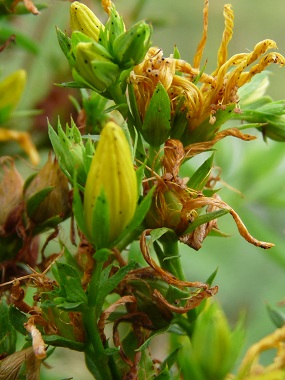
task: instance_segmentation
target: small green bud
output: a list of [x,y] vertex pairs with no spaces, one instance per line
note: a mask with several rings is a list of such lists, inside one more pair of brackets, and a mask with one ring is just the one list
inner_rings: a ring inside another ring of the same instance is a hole
[[[108,248],[109,244],[116,239],[132,219],[137,205],[137,181],[130,149],[128,142],[122,129],[115,122],[108,122],[103,129],[93,158],[87,178],[84,196],[84,214],[87,231],[97,249],[100,241],[100,248]],[[102,217],[98,214],[96,208],[100,203],[102,199],[107,209],[107,216],[109,223],[104,241],[102,242],[103,226],[98,225],[98,217]]]
[[[26,182],[24,190],[24,197],[26,201],[26,208],[28,217],[37,225],[46,223],[54,218],[57,220],[57,224],[68,216],[70,211],[68,181],[66,177],[62,172],[56,159],[52,160],[51,155],[49,155],[48,160],[41,170],[31,179]],[[52,220],[50,226],[54,227]]]
[[72,31],[79,31],[83,33],[96,41],[98,41],[101,28],[104,29],[104,25],[101,22],[89,8],[84,4],[76,1],[71,4],[70,11],[70,25]]
[[152,29],[150,25],[147,24],[143,21],[137,23],[124,33],[118,36],[115,40],[112,47],[113,53],[115,60],[122,69],[127,69],[140,63],[144,58],[150,46],[151,41],[150,41]]
[[116,82],[119,75],[119,67],[112,60],[112,58],[104,47],[94,42],[81,42],[77,44],[75,53],[76,57],[76,64],[73,70],[73,78],[84,87],[90,88],[97,92],[101,93],[107,90],[110,86]]
[[190,358],[198,367],[203,375],[203,378],[208,379],[224,380],[225,376],[230,372],[236,361],[243,343],[244,335],[240,325],[232,332],[226,318],[221,308],[215,303],[212,304],[208,304],[206,307],[198,317],[196,322],[192,339],[192,343],[193,351]]
[[[86,149],[82,141],[81,135],[78,129],[73,120],[71,120],[71,127],[66,126],[66,132],[64,132],[61,126],[60,122],[58,122],[57,134],[51,125],[48,126],[49,136],[60,166],[62,170],[69,180],[72,181],[74,176],[76,170],[76,178],[79,184],[83,186],[85,185],[88,170],[89,170],[90,163],[86,153]],[[93,144],[88,143],[88,155],[93,155],[94,151]]]
[[0,84],[0,124],[4,123],[9,117],[12,111],[15,109],[19,102],[23,92],[26,82],[26,71],[22,70],[18,70],[5,78]]

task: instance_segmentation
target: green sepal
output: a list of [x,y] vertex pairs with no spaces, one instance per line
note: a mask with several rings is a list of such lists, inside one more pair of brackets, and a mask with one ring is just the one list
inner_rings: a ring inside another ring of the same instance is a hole
[[125,240],[125,238],[141,225],[151,205],[152,201],[153,194],[155,190],[155,186],[150,189],[150,190],[140,203],[139,203],[137,207],[134,215],[131,221],[130,222],[122,232],[120,235],[112,244],[114,246],[118,245],[122,240]]
[[150,46],[151,41],[150,41],[152,29],[150,25],[146,24],[143,20],[134,25],[128,30],[124,33],[120,34],[114,41],[112,50],[115,61],[117,62],[121,69],[126,69],[136,65],[140,63],[144,58]]
[[285,314],[279,310],[279,309],[268,304],[265,306],[267,307],[267,311],[269,315],[271,320],[276,327],[279,328],[283,327],[285,323]]
[[91,242],[95,246],[97,250],[104,248],[108,248],[110,244],[110,217],[109,204],[103,188],[101,189],[100,195],[96,198],[95,203],[93,208],[92,223],[92,232],[90,232],[92,241]]
[[45,200],[45,199],[48,195],[54,188],[54,186],[49,186],[39,191],[30,197],[26,202],[26,210],[29,217],[32,218],[34,213],[35,213],[40,205],[41,202]]
[[207,182],[210,175],[213,164],[214,153],[195,171],[195,172],[188,181],[187,186],[192,189],[197,190],[202,190]]
[[184,107],[185,100],[184,96],[181,96],[176,106],[174,114],[171,119],[171,128],[170,137],[181,141],[183,134],[188,131],[187,109],[182,110],[182,107]]
[[[93,42],[97,45],[99,45],[90,37],[89,37],[85,34],[79,31],[73,31],[71,35],[70,41],[71,43],[72,49],[74,52],[76,48],[79,43],[84,42],[88,42],[86,43]],[[104,50],[104,51],[106,50],[102,47]]]
[[215,116],[216,120],[214,124],[210,124],[208,118],[193,130],[189,134],[189,130],[185,130],[185,132],[181,140],[185,146],[194,143],[204,141],[208,141],[212,140],[223,124],[227,121],[231,119],[235,119],[237,114],[234,112],[235,104],[229,104],[225,110],[220,109],[216,112]]
[[91,239],[87,230],[87,229],[84,216],[84,210],[81,195],[79,191],[79,187],[76,180],[76,172],[74,177],[73,184],[73,197],[72,208],[75,219],[78,226],[81,231],[87,238],[90,242]]
[[198,216],[191,224],[190,222],[187,228],[183,233],[183,235],[185,235],[189,234],[194,231],[194,229],[198,227],[200,225],[210,222],[210,221],[218,218],[225,215],[225,214],[229,213],[230,210],[226,209],[222,209],[215,211]]
[[170,100],[167,91],[161,83],[159,82],[154,91],[145,115],[144,121],[142,127],[142,134],[145,140],[151,145],[155,147],[159,146],[165,142],[169,135],[170,131],[170,121],[171,117],[170,104]]
[[135,123],[134,124],[136,129],[140,132],[142,131],[142,123],[140,115],[138,110],[137,103],[134,90],[134,86],[131,84],[129,84],[128,87],[128,92],[131,110],[132,111],[132,115],[134,119]]
[[110,50],[112,51],[112,46],[114,42],[114,41],[117,37],[125,32],[125,25],[123,19],[116,10],[114,5],[112,5],[107,22],[105,25],[105,29],[108,34],[108,42]]
[[72,43],[70,38],[63,32],[57,27],[56,26],[56,30],[58,42],[61,49],[68,61],[70,66],[73,67],[75,63],[75,58],[73,53],[72,52]]

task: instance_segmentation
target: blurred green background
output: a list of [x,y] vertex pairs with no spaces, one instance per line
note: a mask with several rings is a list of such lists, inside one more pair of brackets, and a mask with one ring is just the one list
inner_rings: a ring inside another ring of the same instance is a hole
[[[214,164],[222,168],[220,196],[239,213],[250,232],[258,239],[275,243],[275,247],[268,251],[249,245],[238,233],[234,223],[229,215],[219,220],[219,228],[232,236],[227,238],[210,237],[206,239],[199,253],[182,246],[182,259],[189,281],[204,281],[218,266],[218,273],[214,283],[220,287],[216,297],[224,309],[231,322],[235,323],[240,313],[245,311],[247,332],[247,346],[273,331],[274,327],[267,314],[265,303],[275,304],[285,298],[285,249],[284,245],[285,229],[284,209],[285,205],[285,143],[263,142],[261,135],[253,131],[258,136],[257,140],[247,143],[230,138],[218,143]],[[28,85],[21,103],[21,109],[34,108],[40,104],[44,109],[47,104],[51,107],[38,120],[24,119],[15,127],[19,129],[30,127],[32,122],[35,133],[44,128],[47,115],[54,124],[58,114],[63,115],[63,123],[68,121],[70,113],[68,101],[60,103],[58,99],[67,97],[67,89],[59,89],[56,94],[57,98],[53,94],[55,83],[70,79],[70,72],[56,39],[55,24],[63,30],[68,30],[69,10],[69,3],[64,1],[49,1],[47,9],[37,16],[30,15],[17,17],[12,20],[13,25],[22,34],[30,37],[35,42],[34,53],[21,47],[21,42],[1,54],[0,69],[3,76],[19,68],[26,68],[28,75]],[[176,44],[183,58],[191,63],[202,33],[203,0],[147,0],[138,17],[145,18],[154,24],[153,45],[161,47],[166,55],[170,54]],[[256,1],[240,0],[232,0],[235,17],[234,35],[229,47],[229,56],[240,52],[251,51],[256,43],[263,39],[268,38],[275,40],[281,54],[285,55],[285,25],[284,21],[285,7],[284,0],[260,0]],[[217,51],[220,43],[224,25],[223,12],[224,0],[210,0],[208,41],[202,61],[208,60],[206,72],[211,73],[215,68]],[[81,356],[58,350],[61,354],[48,361],[55,368],[43,371],[43,379],[59,379],[70,376],[77,380],[92,379],[84,370]],[[271,83],[268,93],[276,100],[285,98],[285,70],[271,65]],[[117,9],[131,21],[133,11],[137,5],[137,1],[125,0],[115,1]],[[184,176],[190,176],[197,166],[207,158],[207,153],[192,160],[183,170]],[[103,21],[107,19],[100,7],[100,1],[87,3]],[[42,165],[47,153],[46,147],[43,152]],[[16,147],[12,143],[9,147],[12,153]],[[272,357],[268,355],[263,358],[265,363]],[[22,171],[29,171],[23,163]],[[52,252],[52,245],[47,248]]]

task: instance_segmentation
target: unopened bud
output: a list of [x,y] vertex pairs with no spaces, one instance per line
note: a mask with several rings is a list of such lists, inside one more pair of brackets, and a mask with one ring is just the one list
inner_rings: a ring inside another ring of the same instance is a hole
[[60,166],[67,178],[72,181],[74,178],[74,174],[76,174],[76,178],[79,184],[83,186],[85,185],[87,174],[89,167],[89,156],[93,157],[94,149],[93,145],[89,139],[84,147],[82,140],[81,135],[73,120],[71,120],[71,127],[66,126],[66,133],[63,130],[59,121],[58,123],[57,134],[51,125],[49,125],[49,136]]
[[22,70],[18,70],[7,77],[0,83],[0,124],[6,121],[11,113],[16,107],[18,104],[22,95],[26,82],[26,71]]
[[[137,200],[137,181],[130,149],[128,142],[122,129],[115,122],[108,122],[103,129],[90,168],[87,178],[84,196],[84,211],[86,226],[89,235],[97,248],[109,247],[107,246],[116,239],[132,219],[136,208]],[[103,225],[100,226],[98,220],[103,216],[98,214],[100,205],[101,204],[103,210],[107,209],[106,213],[109,224],[107,222],[105,241],[102,241],[103,230]]]
[[80,42],[76,47],[76,65],[73,71],[73,76],[76,81],[86,87],[92,88],[95,91],[101,93],[108,89],[108,87],[115,83],[119,74],[119,66],[113,62],[112,58],[106,49],[102,46],[94,42]]
[[71,4],[70,11],[70,25],[72,31],[79,31],[83,33],[98,42],[100,30],[105,28],[101,22],[89,8],[84,4],[76,1]]
[[133,26],[128,30],[124,33],[118,36],[115,40],[113,44],[113,53],[115,60],[122,68],[126,69],[136,65],[140,63],[144,58],[150,46],[151,41],[150,40],[152,31],[151,26],[142,21]]
[[231,331],[227,320],[223,312],[217,304],[211,304],[202,311],[195,323],[195,327],[192,339],[193,351],[193,359],[203,375],[201,378],[222,380],[225,378],[226,374],[230,372],[238,356],[243,343],[244,333],[239,324],[235,330]]
[[30,182],[25,185],[24,197],[26,201],[26,207],[28,216],[34,223],[39,224],[45,223],[53,218],[58,218],[60,221],[66,218],[69,214],[70,209],[69,200],[69,192],[68,181],[66,177],[62,172],[56,159],[53,160],[50,154],[47,162],[43,167]]

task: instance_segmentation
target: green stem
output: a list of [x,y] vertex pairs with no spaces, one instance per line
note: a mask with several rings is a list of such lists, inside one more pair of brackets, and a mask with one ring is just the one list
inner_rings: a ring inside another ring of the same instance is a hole
[[83,313],[83,321],[86,332],[88,347],[89,347],[85,353],[86,357],[86,362],[90,371],[97,380],[113,380],[109,366],[109,360],[104,351],[104,347],[98,330],[97,321],[101,312],[96,313],[96,304],[100,283],[100,279],[104,263],[106,260],[108,254],[108,250],[102,249],[95,253],[95,265],[89,287],[88,298],[88,305]]
[[163,247],[163,256],[159,257],[158,256],[161,266],[168,270],[176,276],[179,280],[185,281],[185,276],[182,268],[178,246],[178,240],[175,234],[170,232],[163,235],[159,240]]
[[190,339],[193,333],[193,324],[191,324],[188,320],[188,319],[181,315],[177,315],[175,319],[175,323],[181,327],[186,333]]

